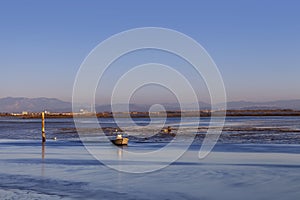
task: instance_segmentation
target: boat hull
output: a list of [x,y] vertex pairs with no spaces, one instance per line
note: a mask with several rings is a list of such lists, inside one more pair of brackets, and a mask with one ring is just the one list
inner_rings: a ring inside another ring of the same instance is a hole
[[126,145],[128,144],[128,138],[121,138],[123,139],[119,139],[111,140],[112,143],[119,146]]

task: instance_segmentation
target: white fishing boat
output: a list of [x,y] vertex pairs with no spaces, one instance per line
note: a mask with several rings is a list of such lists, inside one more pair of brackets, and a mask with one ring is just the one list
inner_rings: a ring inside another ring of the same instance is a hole
[[114,144],[120,146],[124,145],[128,145],[129,138],[128,140],[128,138],[124,138],[121,134],[118,134],[116,138],[116,139],[110,141]]

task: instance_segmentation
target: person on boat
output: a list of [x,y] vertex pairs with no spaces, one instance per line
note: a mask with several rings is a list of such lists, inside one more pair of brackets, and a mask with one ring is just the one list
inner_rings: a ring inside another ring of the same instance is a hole
[[167,127],[167,132],[170,133],[171,133],[172,130],[170,126]]

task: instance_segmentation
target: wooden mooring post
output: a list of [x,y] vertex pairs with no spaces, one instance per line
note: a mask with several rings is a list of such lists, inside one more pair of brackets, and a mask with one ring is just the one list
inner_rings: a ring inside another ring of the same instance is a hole
[[46,142],[45,126],[45,112],[42,112],[42,141],[43,143]]

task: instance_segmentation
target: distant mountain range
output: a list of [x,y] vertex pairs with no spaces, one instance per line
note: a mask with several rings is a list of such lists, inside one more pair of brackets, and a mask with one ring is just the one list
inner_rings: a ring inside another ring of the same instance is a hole
[[[21,111],[35,112],[39,112],[45,110],[52,112],[68,112],[72,111],[72,103],[53,98],[20,98],[8,97],[6,98],[0,98],[0,112],[2,113],[23,112]],[[241,101],[237,101],[227,102],[227,109],[238,110],[247,110],[270,109],[287,109],[300,110],[300,100],[284,100],[280,101],[259,102]],[[130,111],[148,111],[151,105],[141,104],[129,104]],[[163,103],[165,110],[172,111],[179,111],[181,106],[177,103]],[[111,105],[96,105],[96,112],[111,112]],[[115,106],[116,110],[121,112],[126,110],[127,104],[117,104]],[[186,103],[182,105],[182,110],[192,110],[196,106],[193,104],[188,104]],[[199,108],[203,110],[204,109],[209,109],[211,108],[210,104],[203,102],[199,102]],[[218,109],[223,109],[225,104],[218,104],[214,106]],[[87,110],[91,110],[89,106],[78,106],[78,108],[82,108]]]
[[[188,111],[195,110],[196,106],[195,104],[191,104],[185,103],[180,107],[180,105],[177,103],[163,103],[160,105],[163,105],[165,110],[170,111],[175,111],[184,110]],[[143,104],[129,104],[129,108],[130,111],[134,111],[147,112],[151,107],[151,105]],[[101,106],[96,106],[96,111],[99,112],[111,112],[111,105],[99,105]],[[118,104],[114,106],[114,110],[118,112],[126,111],[126,109],[128,106],[127,104]],[[208,104],[204,102],[199,102],[198,108],[202,109],[210,109],[210,104]],[[161,111],[163,110],[158,107],[154,107],[152,111]]]
[[62,101],[58,99],[52,98],[25,98],[21,97],[21,98],[8,97],[6,98],[1,98],[0,101],[0,112],[4,113],[9,112],[7,113],[16,112],[28,111],[31,112],[38,112],[46,110],[48,111],[57,112],[67,112],[72,110],[72,104],[69,102]]
[[[275,101],[259,102],[241,101],[237,101],[227,102],[227,109],[238,110],[249,110],[268,109],[287,109],[300,110],[300,99],[296,100],[283,100]],[[221,104],[218,104],[217,107],[221,109],[223,107],[225,107]]]

